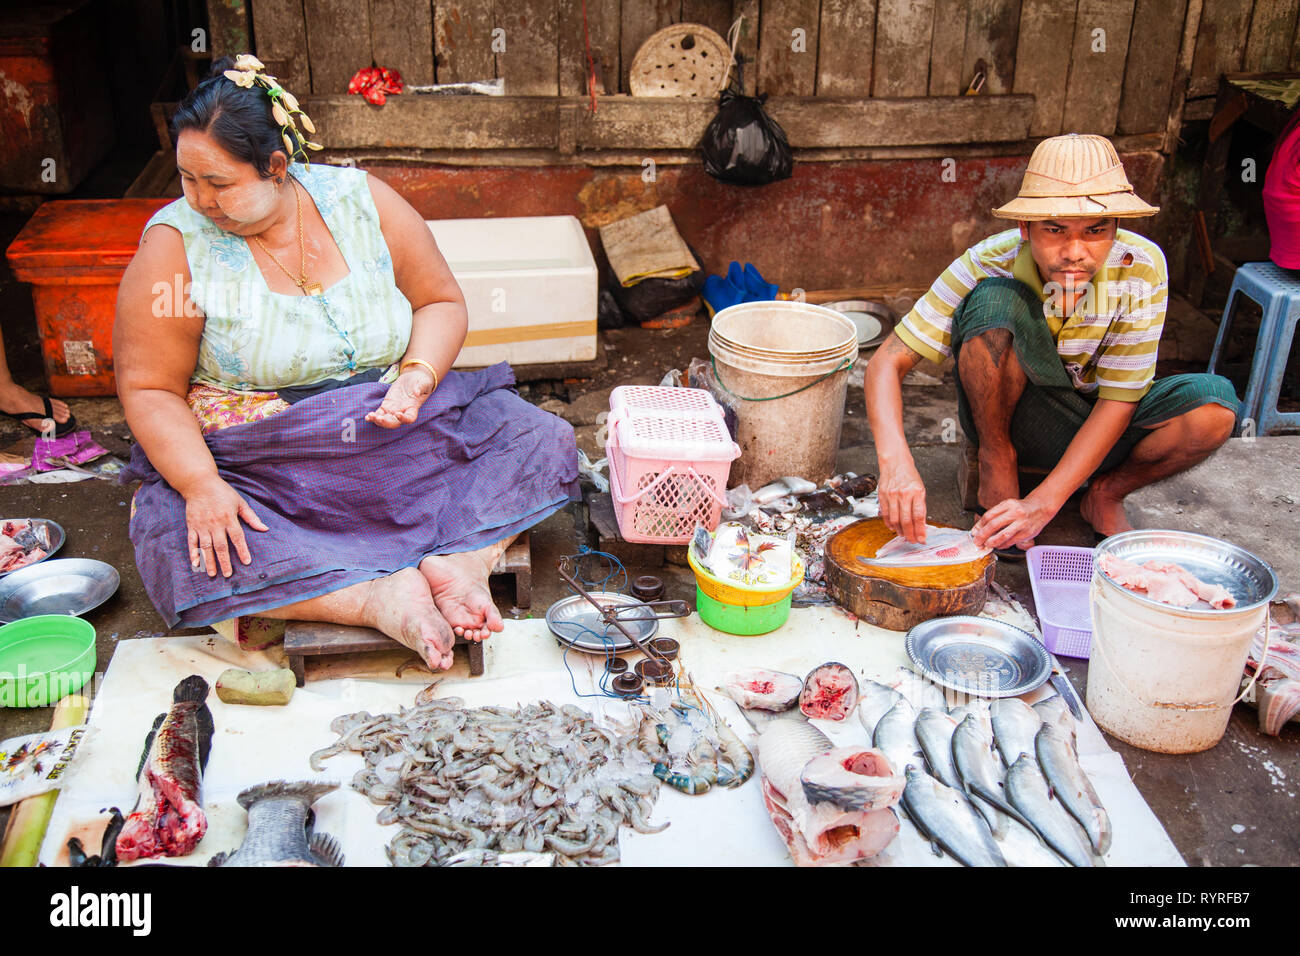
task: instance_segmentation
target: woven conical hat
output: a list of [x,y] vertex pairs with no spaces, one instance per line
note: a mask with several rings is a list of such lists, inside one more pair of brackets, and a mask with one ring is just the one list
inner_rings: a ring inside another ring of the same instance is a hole
[[1010,202],[991,211],[997,217],[1022,221],[1067,218],[1134,218],[1154,215],[1160,209],[1146,203],[1136,196],[1117,153],[1109,140],[1099,135],[1068,134],[1043,140],[1034,150],[1025,173],[1019,195]]

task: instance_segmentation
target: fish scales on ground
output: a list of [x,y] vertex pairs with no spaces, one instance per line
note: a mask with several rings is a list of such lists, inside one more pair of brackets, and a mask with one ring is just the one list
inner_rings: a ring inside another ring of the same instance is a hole
[[913,767],[906,769],[906,786],[903,794],[902,805],[922,836],[966,866],[1005,866],[1006,862],[982,816],[976,811],[961,793]]
[[813,669],[805,678],[799,700],[800,710],[809,718],[843,721],[851,714],[858,703],[859,692],[858,683],[851,669],[839,662],[828,662]]
[[804,771],[811,761],[834,750],[831,740],[816,727],[801,718],[774,719],[763,728],[757,743],[764,801],[774,825],[785,842],[795,863],[802,866],[852,862],[877,855],[896,837],[900,825],[892,809],[884,808],[866,811],[843,809],[830,802],[810,803],[804,788]]
[[860,696],[858,708],[859,718],[870,739],[873,735],[876,727],[880,720],[903,696],[898,690],[872,680],[865,680],[860,683]]
[[805,683],[796,675],[764,668],[749,668],[728,674],[719,689],[726,693],[744,709],[761,710],[777,713],[787,711],[797,703]]
[[1006,790],[1009,801],[1032,825],[1043,841],[1075,867],[1090,867],[1102,864],[1092,855],[1087,834],[1052,795],[1033,753],[1022,753],[1007,771]]
[[123,862],[146,858],[182,856],[191,853],[206,833],[207,821],[201,803],[200,793],[202,774],[208,759],[214,730],[211,712],[205,703],[210,686],[200,675],[192,675],[179,682],[174,690],[172,708],[158,716],[147,739],[137,776],[138,799],[117,836],[115,850],[117,859]]
[[385,849],[392,864],[401,867],[441,865],[470,849],[501,853],[553,853],[557,865],[600,865],[619,861],[619,828],[626,825],[642,833],[660,832],[666,825],[649,824],[660,785],[653,775],[651,761],[639,748],[639,728],[609,728],[578,707],[541,701],[514,708],[495,706],[466,708],[462,699],[431,697],[425,689],[413,707],[377,716],[364,712],[339,716],[330,725],[340,739],[312,755],[312,764],[344,751],[360,753],[366,766],[353,777],[352,786],[382,808],[377,818],[381,825],[397,824],[398,831]]
[[344,859],[336,841],[326,834],[314,832],[314,814],[312,808],[315,802],[338,787],[336,783],[308,782],[289,783],[278,781],[247,789],[238,795],[238,802],[248,813],[248,830],[240,847],[232,853],[218,853],[207,865],[217,867],[335,867],[343,865]]
[[1037,734],[1035,742],[1038,762],[1057,800],[1083,828],[1095,853],[1101,856],[1109,850],[1112,834],[1109,816],[1080,764],[1072,732],[1067,731],[1055,724],[1044,724]]

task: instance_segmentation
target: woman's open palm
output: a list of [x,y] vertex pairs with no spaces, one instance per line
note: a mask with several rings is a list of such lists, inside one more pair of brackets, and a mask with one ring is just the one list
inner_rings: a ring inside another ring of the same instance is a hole
[[433,390],[432,376],[420,369],[413,369],[400,375],[390,386],[380,406],[366,415],[365,420],[381,427],[396,428],[415,421],[421,407]]

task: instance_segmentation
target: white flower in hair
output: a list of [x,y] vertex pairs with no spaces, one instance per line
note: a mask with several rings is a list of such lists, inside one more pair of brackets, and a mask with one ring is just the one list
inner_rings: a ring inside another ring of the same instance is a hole
[[247,70],[255,72],[265,69],[264,64],[254,56],[250,54],[241,54],[236,57],[235,62],[234,69],[239,70]]
[[253,73],[241,70],[232,69],[224,71],[224,76],[242,88],[251,88],[254,84],[255,75]]

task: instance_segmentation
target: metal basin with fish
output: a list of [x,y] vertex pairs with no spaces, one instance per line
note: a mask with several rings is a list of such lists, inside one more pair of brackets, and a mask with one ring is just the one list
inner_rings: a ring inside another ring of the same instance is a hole
[[[1234,615],[1252,611],[1268,604],[1277,593],[1279,584],[1273,569],[1264,561],[1242,548],[1212,537],[1183,531],[1139,529],[1111,536],[1102,541],[1095,551],[1099,560],[1104,553],[1140,565],[1150,561],[1177,564],[1206,584],[1223,586],[1237,602],[1230,610]],[[1151,599],[1141,592],[1124,588],[1099,570],[1093,573],[1101,588],[1135,600],[1152,609],[1169,611],[1170,605]],[[1226,613],[1201,601],[1191,608],[1178,608],[1183,613],[1210,617]]]
[[1022,695],[1042,685],[1051,674],[1051,658],[1043,646],[1028,632],[999,621],[971,616],[938,617],[914,627],[906,634],[905,648],[914,665],[929,679],[943,686],[980,697],[1001,698]]
[[113,566],[98,560],[79,558],[47,560],[12,572],[0,581],[0,623],[8,623],[37,615],[56,614],[79,616],[101,605],[115,593],[119,585],[119,574]]
[[65,531],[62,526],[53,520],[41,518],[0,518],[0,529],[8,524],[16,522],[29,522],[34,526],[38,526],[41,531],[41,539],[50,543],[48,548],[42,546],[42,550],[46,552],[44,556],[11,571],[0,572],[0,580],[8,575],[34,566],[48,559],[60,550],[66,539]]
[[[551,605],[545,617],[549,629],[561,644],[582,652],[597,654],[616,653],[635,648],[635,644],[626,637],[616,625],[605,622],[595,608],[579,594],[559,600]],[[619,611],[619,621],[644,644],[657,635],[658,622],[653,609],[636,599],[617,592],[596,591],[588,593],[592,599],[603,606],[625,607],[634,609]]]

